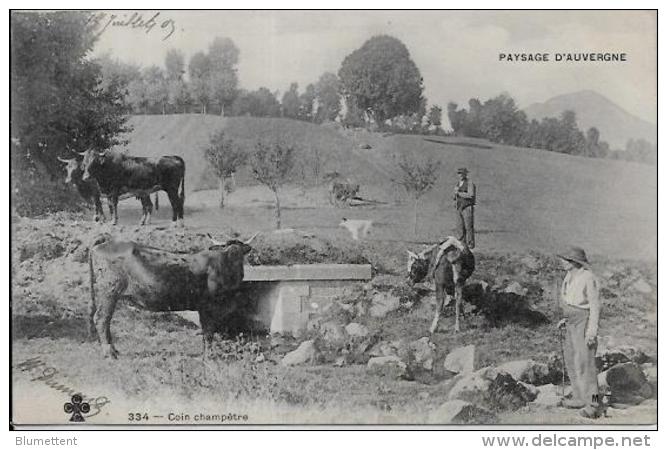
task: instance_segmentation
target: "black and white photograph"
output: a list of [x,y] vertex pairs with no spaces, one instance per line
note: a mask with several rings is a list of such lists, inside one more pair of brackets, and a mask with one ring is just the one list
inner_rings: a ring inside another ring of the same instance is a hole
[[10,429],[142,429],[361,428],[472,429],[476,427],[574,429],[656,429],[658,408],[658,319],[657,10],[9,10],[10,362]]

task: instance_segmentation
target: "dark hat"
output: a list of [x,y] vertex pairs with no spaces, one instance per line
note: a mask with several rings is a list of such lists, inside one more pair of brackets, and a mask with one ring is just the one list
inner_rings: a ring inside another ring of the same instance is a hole
[[457,174],[468,174],[468,169],[464,167],[457,169]]
[[568,261],[572,261],[580,264],[583,266],[588,267],[590,264],[588,260],[585,252],[582,248],[578,247],[571,247],[563,252],[557,254],[557,256]]

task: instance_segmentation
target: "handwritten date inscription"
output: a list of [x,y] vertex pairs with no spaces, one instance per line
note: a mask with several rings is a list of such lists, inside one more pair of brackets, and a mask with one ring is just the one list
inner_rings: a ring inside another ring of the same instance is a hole
[[147,14],[139,12],[125,13],[117,13],[97,12],[91,14],[88,20],[94,26],[100,30],[98,32],[101,36],[109,27],[131,29],[138,29],[143,30],[147,35],[155,29],[161,30],[163,35],[162,42],[171,37],[176,30],[176,24],[174,20],[162,18],[160,12]]

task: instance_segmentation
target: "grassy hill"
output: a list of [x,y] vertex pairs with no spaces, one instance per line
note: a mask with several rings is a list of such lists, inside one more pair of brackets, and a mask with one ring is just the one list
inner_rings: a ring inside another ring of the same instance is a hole
[[[455,223],[451,198],[452,189],[457,180],[456,167],[467,166],[478,189],[476,223],[481,247],[492,250],[521,249],[553,250],[566,245],[581,245],[591,252],[616,257],[655,258],[657,251],[657,176],[656,167],[629,162],[579,157],[538,150],[498,145],[477,139],[429,137],[409,135],[386,135],[359,130],[346,130],[285,119],[188,115],[136,116],[130,120],[135,129],[129,136],[128,153],[149,156],[176,154],[185,157],[187,168],[186,186],[190,189],[206,184],[205,163],[201,155],[211,133],[221,127],[249,148],[257,138],[279,139],[296,144],[301,150],[299,160],[308,163],[318,152],[322,158],[322,172],[335,170],[361,183],[363,196],[391,202],[384,209],[321,210],[315,214],[294,210],[284,226],[312,227],[335,226],[341,215],[356,218],[371,218],[387,226],[378,232],[378,239],[405,239],[411,232],[411,206],[390,181],[394,173],[394,160],[402,155],[429,155],[442,161],[442,174],[437,186],[425,198],[420,209],[420,227],[424,237],[434,239],[452,231]],[[238,204],[247,204],[258,200],[238,194]],[[270,213],[265,222],[253,215],[253,222],[270,228]],[[253,184],[252,178],[246,173],[239,176],[241,184]],[[242,228],[246,225],[226,216],[220,220],[233,221],[228,225]],[[361,149],[360,144],[370,144],[371,149]],[[312,179],[312,174],[306,170],[305,177]]]

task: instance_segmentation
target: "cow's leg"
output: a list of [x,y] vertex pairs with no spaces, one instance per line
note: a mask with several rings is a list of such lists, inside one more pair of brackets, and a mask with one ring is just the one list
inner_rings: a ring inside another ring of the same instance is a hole
[[444,285],[440,283],[436,280],[436,302],[435,315],[430,328],[430,334],[434,334],[437,328],[440,318],[441,313],[445,300],[446,293],[445,292]]
[[145,195],[140,197],[142,205],[142,209],[143,213],[142,218],[140,225],[149,225],[151,221],[151,216],[153,208],[153,205],[149,195]]
[[200,309],[199,314],[200,323],[202,328],[203,350],[202,357],[205,359],[212,354],[213,347],[212,349],[213,340],[215,329],[214,323],[211,312],[206,310]]
[[117,225],[118,221],[118,209],[119,195],[115,194],[110,197],[109,202],[110,200],[110,205],[112,205],[113,211],[112,215],[113,213],[112,223],[113,225]]
[[179,213],[180,203],[180,199],[178,195],[177,191],[166,191],[172,208],[172,221],[175,226],[176,224]]
[[106,219],[104,213],[102,204],[101,200],[99,196],[94,197],[95,210],[95,214],[94,219],[96,222],[100,221],[104,222]]
[[100,338],[96,328],[95,319],[97,308],[95,301],[91,300],[89,304],[89,327],[88,332],[90,341],[99,342]]
[[461,268],[460,263],[452,264],[453,278],[455,289],[455,332],[460,331],[459,320],[460,322],[460,312],[462,300],[462,286],[460,282],[461,278],[460,276]]

